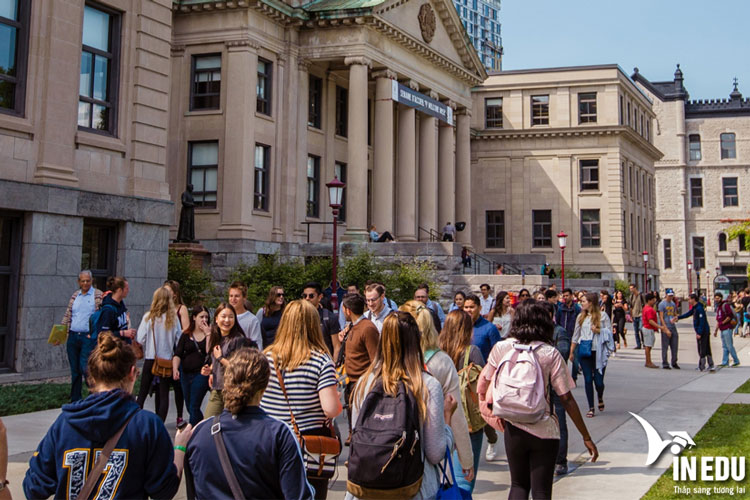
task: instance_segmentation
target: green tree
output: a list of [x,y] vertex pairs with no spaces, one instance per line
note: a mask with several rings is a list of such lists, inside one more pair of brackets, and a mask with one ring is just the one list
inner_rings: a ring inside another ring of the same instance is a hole
[[[741,250],[750,250],[750,221],[746,221],[735,225],[731,227],[727,230],[728,239],[731,241],[736,239],[740,237],[740,236],[744,236],[744,240],[745,248]],[[747,266],[746,273],[750,279],[750,265]]]
[[373,254],[365,249],[363,249],[355,254],[343,259],[338,271],[339,280],[344,287],[350,284],[356,284],[362,291],[367,280],[384,281],[385,267],[382,262],[375,259]]
[[417,287],[423,283],[427,283],[429,287],[429,297],[434,300],[439,297],[438,288],[436,278],[436,270],[434,264],[429,261],[420,261],[415,258],[411,261],[399,261],[389,265],[389,272],[384,275],[384,283],[387,289],[387,296],[392,299],[398,304],[402,304],[409,300],[413,299],[414,293]]
[[183,300],[188,307],[204,302],[211,297],[213,290],[211,278],[207,272],[200,268],[194,267],[192,262],[193,256],[189,253],[169,250],[168,257],[168,279],[179,282]]

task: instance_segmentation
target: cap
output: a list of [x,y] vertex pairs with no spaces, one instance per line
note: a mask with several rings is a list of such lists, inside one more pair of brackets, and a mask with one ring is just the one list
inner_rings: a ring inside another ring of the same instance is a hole
[[671,288],[667,288],[665,291],[666,295],[673,295],[675,294],[673,289]]

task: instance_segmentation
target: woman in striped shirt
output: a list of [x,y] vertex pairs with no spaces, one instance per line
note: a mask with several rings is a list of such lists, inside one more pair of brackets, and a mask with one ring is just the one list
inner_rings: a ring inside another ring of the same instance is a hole
[[[328,430],[325,426],[326,420],[335,418],[342,410],[333,363],[323,340],[318,312],[309,302],[302,300],[294,300],[286,306],[279,325],[274,343],[265,349],[271,372],[269,383],[261,401],[261,408],[270,415],[291,425],[291,412],[301,434],[318,435],[326,435]],[[315,499],[326,499],[328,486],[328,478],[308,478],[310,483],[316,490]],[[284,394],[279,379],[281,374],[288,398]]]

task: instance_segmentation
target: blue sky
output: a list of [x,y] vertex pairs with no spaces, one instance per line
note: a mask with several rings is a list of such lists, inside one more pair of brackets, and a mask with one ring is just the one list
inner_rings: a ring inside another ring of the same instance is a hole
[[618,63],[629,76],[635,66],[651,81],[671,80],[677,63],[681,65],[691,99],[727,98],[732,89],[732,81],[735,76],[739,79],[739,88],[745,98],[750,96],[750,0],[501,0],[502,37],[504,49],[503,70],[561,66]]

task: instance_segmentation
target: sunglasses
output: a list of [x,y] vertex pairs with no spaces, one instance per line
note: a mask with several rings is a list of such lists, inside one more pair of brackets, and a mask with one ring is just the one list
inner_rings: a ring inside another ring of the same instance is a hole
[[302,298],[305,299],[313,299],[318,295],[314,293],[310,293],[312,294],[302,294]]
[[283,293],[276,293],[276,297],[283,297],[286,295]]

